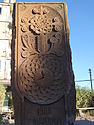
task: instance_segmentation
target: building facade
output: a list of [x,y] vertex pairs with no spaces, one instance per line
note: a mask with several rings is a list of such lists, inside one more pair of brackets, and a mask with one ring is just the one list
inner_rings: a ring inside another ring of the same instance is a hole
[[15,0],[4,0],[4,2],[0,3],[0,83],[3,83],[5,86],[10,85],[10,81],[11,77],[10,73],[11,71],[11,65],[10,67],[11,63],[10,65],[11,61],[11,46],[12,30],[12,16],[11,11],[12,13],[11,8],[11,6],[14,1]]

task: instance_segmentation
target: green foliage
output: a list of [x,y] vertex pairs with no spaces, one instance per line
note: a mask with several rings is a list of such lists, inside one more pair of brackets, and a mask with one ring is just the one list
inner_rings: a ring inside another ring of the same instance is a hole
[[2,108],[5,97],[5,93],[6,91],[4,86],[1,82],[0,85],[0,111],[1,109]]
[[12,93],[9,94],[8,106],[11,108],[13,107],[12,97]]
[[92,92],[89,90],[85,88],[83,88],[77,87],[76,90],[76,108],[81,108],[94,107],[94,92]]

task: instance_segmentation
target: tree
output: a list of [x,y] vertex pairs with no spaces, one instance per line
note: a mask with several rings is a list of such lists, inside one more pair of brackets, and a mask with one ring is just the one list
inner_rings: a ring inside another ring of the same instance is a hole
[[0,85],[0,111],[1,109],[2,108],[5,97],[5,93],[6,91],[4,86],[1,82]]

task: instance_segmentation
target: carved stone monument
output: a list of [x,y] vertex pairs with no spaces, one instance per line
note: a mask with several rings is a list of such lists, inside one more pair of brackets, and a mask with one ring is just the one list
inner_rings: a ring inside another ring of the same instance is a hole
[[65,3],[16,3],[14,6],[13,20],[12,51],[12,87],[14,107],[15,115],[15,119],[16,125],[73,125],[75,120],[75,101],[76,103],[75,94],[75,88],[74,77],[72,69],[71,56],[71,52],[69,42],[69,29],[67,17],[67,8]]

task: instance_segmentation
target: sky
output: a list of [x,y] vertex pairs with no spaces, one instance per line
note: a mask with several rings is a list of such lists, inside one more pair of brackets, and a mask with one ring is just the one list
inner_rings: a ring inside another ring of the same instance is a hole
[[[72,61],[73,69],[75,77],[75,81],[81,80],[85,80],[89,79],[89,74],[88,69],[91,68],[92,74],[92,78],[94,78],[94,0],[33,0],[15,0],[18,2],[66,2],[66,3],[68,7],[68,16],[70,31],[70,44],[72,52]],[[83,86],[90,87],[90,82],[83,82],[79,83],[76,83],[76,85],[81,85],[83,88]],[[4,0],[0,0],[1,2]],[[93,81],[93,85],[94,87],[94,83]]]

